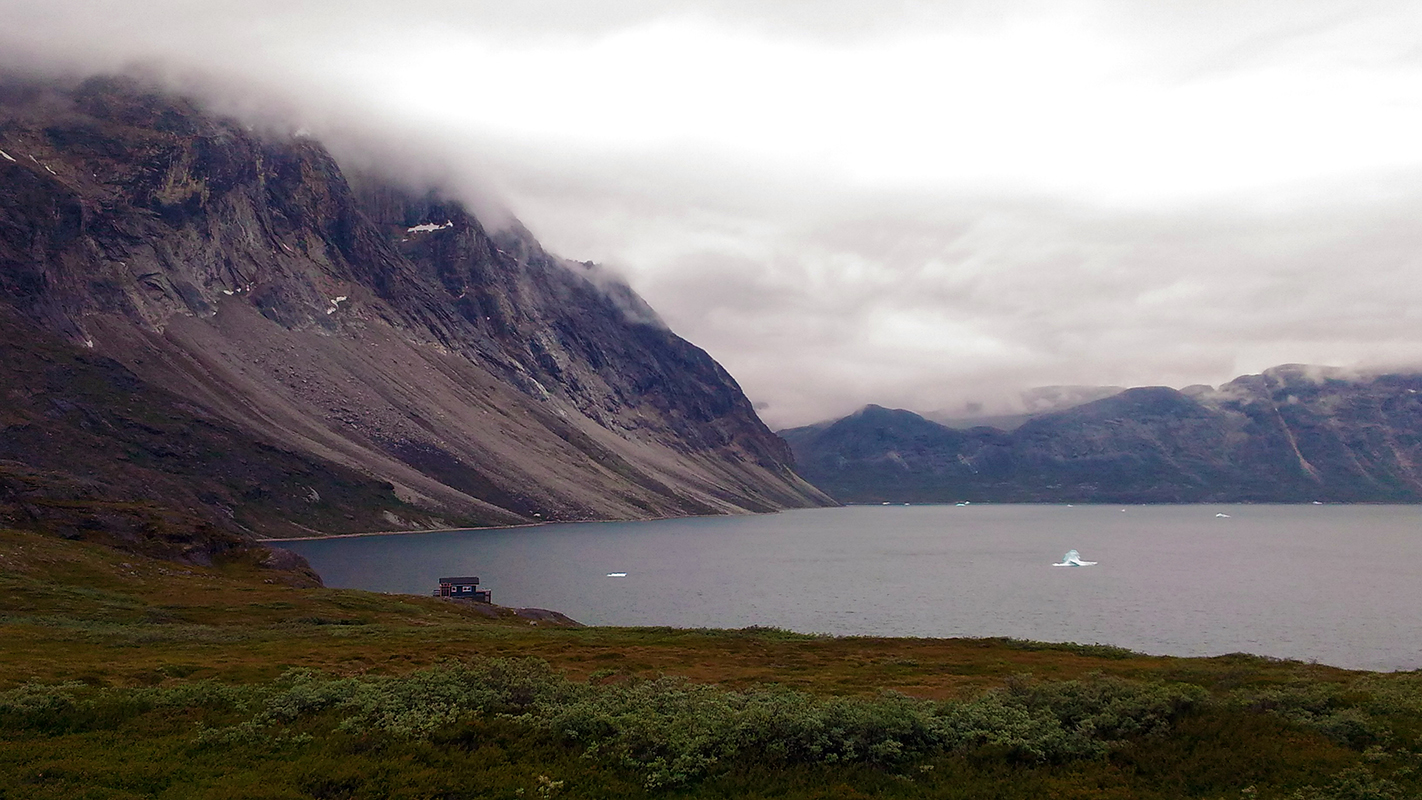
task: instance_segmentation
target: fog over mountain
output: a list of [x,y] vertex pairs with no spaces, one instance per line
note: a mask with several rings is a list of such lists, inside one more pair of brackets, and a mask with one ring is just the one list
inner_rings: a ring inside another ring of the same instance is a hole
[[928,412],[991,411],[1035,385],[1215,385],[1284,362],[1391,368],[1422,363],[1415,297],[1422,284],[1422,147],[1422,7],[1404,2],[1071,3],[651,2],[135,2],[3,0],[2,66],[52,72],[136,70],[198,92],[253,123],[308,128],[345,163],[439,186],[469,203],[489,225],[518,218],[553,252],[616,269],[671,327],[727,366],[773,428],[839,416],[870,402]]

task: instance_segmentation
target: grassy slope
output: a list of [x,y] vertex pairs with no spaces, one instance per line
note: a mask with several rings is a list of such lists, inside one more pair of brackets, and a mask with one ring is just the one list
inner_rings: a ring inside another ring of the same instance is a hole
[[435,736],[413,740],[338,730],[329,711],[293,720],[289,732],[314,739],[233,741],[219,747],[196,745],[198,726],[230,726],[242,721],[232,707],[132,705],[144,686],[172,692],[205,680],[265,692],[290,667],[310,667],[335,676],[407,675],[422,667],[480,656],[534,656],[579,684],[637,685],[636,679],[671,674],[736,690],[773,682],[821,697],[872,696],[884,688],[933,699],[972,698],[1027,673],[1044,682],[1112,676],[1141,682],[1180,681],[1204,687],[1215,700],[1177,720],[1165,735],[1139,738],[1105,756],[1056,764],[1016,760],[992,748],[922,757],[889,766],[802,764],[759,767],[749,758],[732,759],[679,788],[658,790],[674,796],[1235,797],[1252,785],[1261,797],[1289,797],[1311,785],[1328,791],[1308,797],[1401,797],[1420,788],[1414,774],[1422,722],[1422,685],[1415,674],[1381,676],[1245,657],[1178,659],[1132,655],[1107,648],[1039,645],[995,640],[824,638],[778,632],[546,627],[506,613],[495,618],[440,599],[290,587],[241,562],[214,568],[191,567],[32,533],[0,530],[0,693],[27,685],[77,682],[80,697],[108,698],[89,711],[40,722],[0,710],[0,797],[354,797],[635,796],[649,792],[636,766],[578,756],[583,751],[562,738],[485,715],[442,728]]

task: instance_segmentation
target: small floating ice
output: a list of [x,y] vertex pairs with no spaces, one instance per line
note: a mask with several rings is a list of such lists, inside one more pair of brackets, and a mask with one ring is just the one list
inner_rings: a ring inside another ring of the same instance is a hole
[[7,160],[12,162],[16,162],[16,160],[3,150],[0,150],[0,156]]
[[1230,515],[1220,512],[1222,513],[1216,513],[1215,516],[1217,518],[1230,518]]
[[1053,566],[1062,567],[1081,567],[1094,565],[1098,563],[1094,561],[1085,561],[1081,560],[1079,552],[1074,549],[1068,551],[1063,557],[1062,562],[1053,564]]
[[615,578],[619,578],[626,577],[628,573],[624,572],[610,572],[612,573],[607,573],[606,577]]

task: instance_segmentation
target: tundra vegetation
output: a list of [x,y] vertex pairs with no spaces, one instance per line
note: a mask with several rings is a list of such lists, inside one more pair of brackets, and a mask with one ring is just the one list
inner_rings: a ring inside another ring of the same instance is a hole
[[1422,673],[1371,674],[1241,655],[1189,659],[1145,656],[1099,645],[1059,645],[1016,641],[849,638],[797,634],[774,629],[714,630],[571,628],[430,598],[287,586],[244,557],[200,568],[37,533],[0,530],[0,798],[272,798],[829,797],[1398,799],[1422,795]]

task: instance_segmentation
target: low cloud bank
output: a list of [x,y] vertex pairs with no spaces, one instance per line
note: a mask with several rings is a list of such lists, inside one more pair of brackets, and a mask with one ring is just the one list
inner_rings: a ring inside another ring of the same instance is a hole
[[12,0],[0,42],[0,68],[55,74],[131,71],[198,94],[256,124],[312,131],[345,163],[462,197],[491,228],[522,220],[551,251],[625,275],[669,326],[725,363],[774,427],[839,416],[868,402],[948,413],[1009,411],[1033,385],[1212,385],[1283,362],[1326,363],[1364,369],[1422,364],[1415,297],[1422,288],[1422,150],[1422,8],[1401,2],[1272,4],[1145,6],[1135,3],[753,3],[743,0],[572,2],[242,2]]

